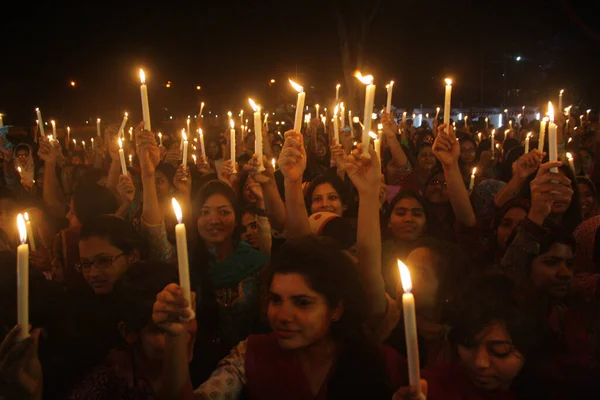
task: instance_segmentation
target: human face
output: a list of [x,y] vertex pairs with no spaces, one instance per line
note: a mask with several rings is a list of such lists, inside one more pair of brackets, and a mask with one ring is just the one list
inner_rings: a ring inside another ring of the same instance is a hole
[[[437,294],[440,282],[438,278],[436,264],[442,261],[433,251],[423,247],[419,247],[410,252],[404,263],[410,268],[411,277],[413,286],[412,292],[415,298],[415,304],[417,311],[426,312],[436,309],[437,304]],[[397,287],[397,299],[401,299],[403,291],[400,280]]]
[[[553,202],[551,208],[551,212],[555,214],[561,214],[565,212],[569,207],[571,203],[572,198],[568,200],[570,201],[559,201]],[[560,170],[560,169],[558,170],[561,175],[566,176],[564,172],[564,171]]]
[[332,309],[323,295],[313,290],[302,275],[295,273],[275,274],[270,286],[268,309],[268,317],[270,325],[277,337],[279,345],[283,348],[289,350],[306,348],[329,337],[331,321],[341,317],[341,306]]
[[243,228],[243,232],[241,236],[242,240],[249,243],[253,248],[257,249],[259,248],[258,237],[258,228],[255,215],[247,212],[242,215],[241,219],[241,223]]
[[407,197],[400,200],[396,203],[392,211],[388,225],[395,239],[399,240],[412,242],[422,236],[426,226],[426,218],[423,206],[415,199],[410,197]]
[[460,143],[460,157],[462,161],[466,164],[470,164],[474,162],[475,161],[475,157],[476,151],[474,144],[469,140],[465,140]]
[[501,220],[496,232],[496,237],[498,248],[505,250],[508,239],[518,224],[523,220],[524,220],[527,214],[525,210],[519,207],[513,207],[508,210],[504,215]]
[[163,172],[158,169],[155,174],[155,181],[157,192],[159,199],[168,198],[172,192],[171,189],[172,188],[171,183]]
[[594,206],[595,199],[591,190],[587,183],[578,183],[578,187],[580,195],[580,200],[582,213],[584,217],[584,219],[588,219],[593,216]]
[[213,141],[211,141],[208,146],[208,156],[212,159],[216,159],[216,158],[218,155],[219,147],[217,143]]
[[419,151],[418,158],[417,162],[419,167],[425,170],[430,171],[435,165],[436,159],[431,146],[425,146]]
[[385,171],[388,184],[393,185],[400,185],[403,177],[398,174],[400,168],[397,164],[392,158],[385,166]]
[[248,176],[246,180],[245,184],[243,188],[243,195],[248,204],[256,204],[257,200],[256,196],[254,195],[250,189],[250,185],[256,182],[251,178],[253,177]]
[[562,298],[567,294],[569,282],[573,276],[574,257],[572,248],[566,244],[558,243],[554,243],[548,251],[540,255],[533,260],[530,277],[536,289],[554,298]]
[[[83,276],[96,294],[106,294],[112,291],[114,283],[121,277],[136,258],[136,254],[124,254],[123,251],[111,244],[106,238],[94,237],[79,240],[80,263],[83,264],[81,270]],[[92,265],[85,266],[86,263],[90,263],[94,261]]]
[[583,173],[586,174],[591,170],[593,161],[593,159],[589,152],[585,151],[579,151],[580,162],[583,170]]
[[223,194],[214,194],[208,198],[202,207],[197,223],[197,228],[200,235],[208,244],[215,245],[219,245],[231,239],[235,226],[235,216],[233,206],[229,200]]
[[81,165],[82,163],[82,161],[80,157],[78,156],[72,156],[71,160],[71,164],[74,165]]
[[525,362],[523,355],[517,350],[503,322],[494,322],[482,330],[473,340],[458,345],[458,354],[468,373],[474,385],[480,389],[485,390],[508,389],[515,378],[519,373]]
[[322,140],[317,140],[317,149],[316,153],[318,158],[321,159],[325,157],[327,152],[327,144]]
[[447,188],[446,181],[444,174],[441,173],[434,176],[430,181],[427,187],[425,195],[428,201],[433,204],[439,204],[448,202]]
[[314,213],[324,211],[331,212],[341,216],[343,215],[344,208],[339,194],[330,183],[321,183],[315,187],[312,195],[311,204],[311,213]]
[[69,222],[69,226],[71,227],[80,225],[80,223],[75,214],[74,207],[74,201],[72,197],[69,204],[69,209],[66,215],[66,219],[67,218]]
[[26,166],[29,159],[29,151],[26,149],[21,148],[17,151],[16,156],[18,161],[22,168]]

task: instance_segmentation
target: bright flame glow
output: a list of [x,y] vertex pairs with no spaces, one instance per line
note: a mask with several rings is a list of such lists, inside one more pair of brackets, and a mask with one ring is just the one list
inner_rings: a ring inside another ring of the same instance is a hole
[[475,175],[476,173],[477,167],[474,167],[472,173],[472,175]]
[[404,292],[409,293],[412,291],[412,283],[410,273],[407,267],[402,261],[398,260],[398,266],[400,273],[401,281]]
[[382,125],[381,123],[377,125],[378,130],[383,130],[383,123]]
[[549,101],[548,104],[548,115],[551,122],[554,122],[554,109],[552,104],[553,103]]
[[276,159],[274,158],[273,157],[271,162],[273,167],[274,170],[276,167]]
[[360,80],[363,84],[368,85],[372,84],[372,83],[374,79],[372,75],[363,76],[360,72],[356,72],[355,77]]
[[445,81],[446,85],[452,85],[452,80],[450,78],[446,78]]
[[442,109],[439,107],[437,107],[436,110],[439,114],[439,111]]
[[18,169],[17,170],[20,175],[22,172],[22,170],[20,166],[16,168]]
[[353,123],[359,123],[359,118],[357,117],[353,117]]
[[230,125],[231,129],[234,129],[235,124],[233,119],[230,119]]
[[260,110],[260,108],[250,97],[249,99],[249,104],[250,104],[252,108],[255,112]]
[[289,79],[288,80],[292,87],[298,92],[303,92],[303,87],[300,85],[294,82],[293,80]]
[[338,114],[339,109],[339,105],[336,105],[334,109],[334,116],[337,116]]
[[573,158],[570,152],[567,152],[566,155],[569,161],[573,160]]
[[101,120],[100,118],[97,118],[97,121],[98,123],[102,121]]
[[145,84],[146,82],[145,74],[143,70],[143,69],[140,68],[139,72],[141,84]]
[[193,159],[195,165],[197,162],[197,157],[194,153],[194,155],[192,155],[192,159]]
[[185,130],[186,129],[182,129],[182,134],[181,132],[182,138],[184,142],[187,141],[187,136]]
[[561,89],[560,92],[561,96],[564,92],[564,89]]
[[118,145],[121,150],[123,147],[122,140],[119,136],[118,141]]
[[27,239],[27,234],[25,221],[23,215],[19,213],[17,216],[17,223],[19,234],[21,244],[25,243]]
[[175,198],[172,198],[172,204],[176,218],[179,224],[183,223],[182,222],[182,211],[181,207]]
[[341,84],[337,84],[336,87],[336,89],[339,89],[341,86]]
[[530,132],[527,134],[527,138],[528,136],[529,138],[532,136],[532,132]]
[[200,127],[198,130],[200,136],[203,136],[203,131]]
[[378,137],[374,132],[370,131],[369,134],[369,136],[373,139],[378,139]]

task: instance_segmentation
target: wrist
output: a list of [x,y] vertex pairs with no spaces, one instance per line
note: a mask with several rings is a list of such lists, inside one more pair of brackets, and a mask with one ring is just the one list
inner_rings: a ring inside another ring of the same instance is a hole
[[459,171],[460,173],[460,169],[458,163],[459,162],[454,162],[450,164],[442,164],[442,168],[445,173],[448,172],[454,172]]
[[537,225],[541,227],[547,217],[548,216],[544,213],[536,212],[535,210],[531,209],[528,214],[527,217],[530,221],[534,222]]

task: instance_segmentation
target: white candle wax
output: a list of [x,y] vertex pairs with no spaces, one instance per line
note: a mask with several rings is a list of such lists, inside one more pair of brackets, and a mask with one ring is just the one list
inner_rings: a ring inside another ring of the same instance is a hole
[[3,121],[3,114],[0,114],[0,127],[3,127],[4,126]]
[[26,243],[27,237],[25,222],[22,214],[18,214],[17,218],[17,222],[20,239],[20,244],[17,249],[17,313],[18,323],[22,329],[19,335],[19,340],[22,340],[30,336],[29,333],[29,247]]
[[489,127],[489,118],[486,117],[485,120],[485,124],[487,130]]
[[339,107],[337,104],[334,110],[333,120],[334,140],[334,145],[340,144],[339,143],[339,134],[338,117],[338,113]]
[[100,137],[101,135],[101,128],[100,123],[101,125],[101,119],[99,118],[97,118],[96,129],[97,127],[97,136]]
[[39,108],[37,108],[35,109],[39,127],[39,132],[41,136],[45,136],[44,124],[43,123],[41,112]]
[[128,120],[128,114],[129,113],[125,112],[123,120],[118,133],[118,136],[122,136],[124,139],[124,130]]
[[184,130],[182,130],[182,138],[183,148],[182,161],[182,165],[187,165],[188,153],[188,143],[187,136]]
[[232,165],[233,169],[233,173],[236,173],[236,165],[235,167],[236,159],[236,132],[234,127],[234,123],[233,119],[230,119],[230,152]]
[[181,207],[175,198],[172,198],[172,205],[174,209],[178,223],[175,228],[179,278],[179,285],[183,291],[184,298],[188,301],[191,314],[190,319],[193,319],[195,315],[193,311],[191,300],[191,289],[187,243],[186,229],[184,224],[182,222],[183,217]]
[[[554,112],[553,107],[551,102],[549,102],[548,105],[549,122],[548,129],[548,149],[549,161],[553,162],[557,161],[557,126],[554,122]],[[551,172],[557,173],[559,169],[555,168],[551,168]]]
[[343,102],[341,103],[340,104],[340,109],[341,125],[342,130],[345,126],[345,107]]
[[548,120],[549,119],[545,118],[540,122],[540,129],[538,146],[538,150],[542,153],[544,152],[544,147],[545,135],[546,127]]
[[436,110],[435,119],[437,122],[439,115],[440,111],[440,107],[437,107]]
[[444,124],[446,124],[447,128],[448,129],[449,129],[448,125],[450,124],[451,102],[452,82],[449,78],[445,80],[446,83],[445,90],[444,111]]
[[142,109],[144,125],[144,129],[150,131],[152,130],[151,125],[149,105],[148,94],[147,88],[145,80],[145,75],[144,71],[140,68],[140,76],[141,84],[140,88],[141,96]]
[[262,126],[261,111],[260,106],[256,105],[252,99],[248,99],[254,111],[254,119],[255,141],[255,153],[259,162],[259,166],[258,171],[264,171],[263,158],[263,149],[262,130]]
[[563,102],[563,98],[564,88],[562,91],[561,89],[559,93],[558,104],[558,112],[563,112],[563,106],[562,108]]
[[204,159],[205,161],[206,159],[206,151],[205,146],[203,133],[202,129],[198,129],[200,138],[202,155]]
[[525,140],[525,147],[524,152],[526,155],[529,151],[530,141],[531,133],[528,133]]
[[386,84],[387,91],[386,113],[391,114],[391,108],[392,96],[394,81],[391,81],[387,86]]
[[368,159],[370,156],[368,152],[369,134],[372,123],[372,112],[374,103],[374,99],[376,86],[372,84],[366,85],[365,96],[364,123],[363,136],[362,134],[363,144],[363,153]]
[[303,87],[299,85],[290,79],[288,80],[292,86],[298,93],[297,98],[297,102],[295,114],[294,127],[294,131],[299,132],[301,131],[302,123],[302,119],[304,108],[306,94],[303,90]]
[[131,167],[133,167],[133,155],[131,154],[128,155],[129,165]]
[[123,175],[127,175],[127,166],[125,160],[124,151],[122,146],[122,142],[121,138],[118,138],[119,152],[121,166]]
[[337,84],[336,87],[336,95],[335,100],[336,104],[339,103],[339,97],[340,89],[341,85],[339,84]]
[[51,122],[53,134],[53,137],[56,137],[56,123],[53,119]]
[[187,128],[186,132],[191,132],[190,129],[190,118],[189,115],[186,121],[186,124]]
[[26,225],[27,240],[31,251],[36,251],[36,244],[30,219],[27,212],[23,214]]
[[570,166],[573,172],[574,176],[577,176],[576,169],[575,170],[574,160],[571,154],[572,153],[567,152],[566,155]]
[[475,181],[476,167],[474,167],[471,175],[470,180],[469,190],[473,190]]
[[400,271],[401,281],[404,291],[402,296],[403,314],[405,329],[406,347],[409,378],[409,384],[415,388],[417,396],[421,394],[420,383],[420,368],[418,344],[415,304],[414,296],[411,292],[412,288],[412,284],[410,274],[407,267],[398,259],[398,264]]

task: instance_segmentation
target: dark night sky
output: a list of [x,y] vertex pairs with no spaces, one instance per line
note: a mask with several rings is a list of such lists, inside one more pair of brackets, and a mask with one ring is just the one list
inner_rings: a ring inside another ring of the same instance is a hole
[[[6,114],[5,123],[23,123],[34,116],[33,109],[38,105],[48,117],[79,119],[100,115],[116,121],[124,108],[139,113],[139,82],[136,69],[143,65],[147,72],[153,108],[158,102],[178,107],[168,112],[178,116],[196,112],[200,100],[207,101],[207,108],[220,112],[245,106],[248,95],[256,96],[264,105],[284,94],[293,95],[284,80],[298,73],[304,84],[312,87],[308,92],[308,104],[333,96],[334,86],[342,77],[338,35],[329,0],[279,1],[203,1],[186,4],[124,2],[117,7],[90,2],[64,6],[55,3],[33,6],[30,1],[15,4],[5,13],[1,31],[4,60],[0,69],[0,111]],[[454,103],[480,105],[481,70],[484,74],[484,103],[495,107],[502,101],[501,82],[504,56],[522,55],[520,64],[507,57],[507,86],[537,91],[539,97],[567,88],[573,98],[597,106],[600,102],[595,90],[600,84],[594,60],[600,60],[600,33],[589,29],[587,23],[595,27],[589,8],[576,9],[574,0],[519,1],[513,0],[395,1],[383,0],[368,37],[368,72],[374,75],[379,86],[378,101],[383,102],[384,84],[391,79],[397,81],[394,104],[412,106],[435,104],[442,99],[442,78],[449,73],[456,79]],[[344,8],[362,0],[341,0]],[[174,84],[168,92],[164,86],[168,79]],[[78,82],[75,90],[69,86],[70,79]],[[278,79],[272,88],[267,83],[270,78]],[[194,88],[198,84],[203,86],[199,93]],[[516,105],[527,99],[514,99]]]

